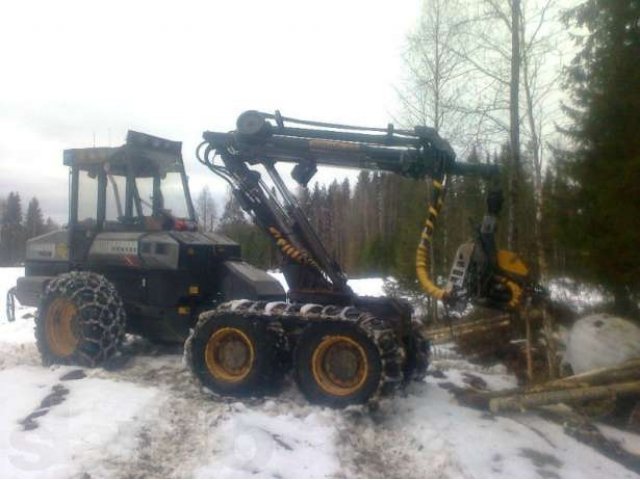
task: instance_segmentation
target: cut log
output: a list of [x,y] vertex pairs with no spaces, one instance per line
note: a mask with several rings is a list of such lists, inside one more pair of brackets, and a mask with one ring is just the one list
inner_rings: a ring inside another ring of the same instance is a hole
[[504,328],[509,328],[510,324],[510,320],[508,316],[504,315],[500,315],[492,318],[478,320],[449,325],[444,327],[430,328],[425,329],[424,332],[434,343],[443,343],[461,336],[478,334],[495,329]]
[[634,379],[640,380],[640,359],[634,359],[615,366],[594,370],[552,381],[531,387],[530,391],[539,391],[557,388],[568,387],[579,385],[600,385]]
[[640,359],[635,359],[612,368],[605,368],[592,371],[523,388],[518,388],[482,393],[488,398],[496,398],[512,396],[520,394],[540,393],[550,391],[572,389],[581,387],[598,386],[615,383],[634,381],[640,381]]
[[583,401],[592,400],[610,397],[614,398],[619,395],[640,394],[640,381],[629,382],[598,386],[566,389],[529,393],[530,392],[504,397],[493,398],[489,400],[489,409],[493,412],[521,410],[533,407],[558,403],[572,403],[578,401]]

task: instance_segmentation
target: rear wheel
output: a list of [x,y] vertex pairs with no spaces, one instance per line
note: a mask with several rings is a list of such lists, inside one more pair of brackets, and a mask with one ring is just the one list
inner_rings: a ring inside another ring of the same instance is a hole
[[202,314],[198,323],[187,340],[185,346],[186,359],[193,373],[202,384],[217,394],[236,396],[252,396],[261,394],[278,384],[283,372],[279,364],[279,334],[276,322],[270,322],[258,316],[245,315],[228,311],[213,311]]
[[100,365],[118,352],[124,339],[126,320],[124,307],[116,289],[104,276],[91,272],[71,272],[57,277],[50,282],[46,289],[38,310],[35,333],[37,344],[44,364],[60,363],[65,364],[76,364],[89,367]]
[[339,408],[352,404],[365,403],[381,389],[384,379],[382,352],[378,348],[376,344],[357,324],[337,321],[314,324],[307,327],[299,339],[294,356],[294,365],[296,380],[301,390],[311,402]]

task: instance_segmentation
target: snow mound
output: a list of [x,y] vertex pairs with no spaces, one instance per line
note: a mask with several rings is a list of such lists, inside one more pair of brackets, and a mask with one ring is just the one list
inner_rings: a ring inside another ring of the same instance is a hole
[[640,358],[640,327],[627,320],[607,314],[593,314],[576,321],[569,331],[566,344],[565,361],[570,365],[576,374],[595,369],[613,366],[634,358]]

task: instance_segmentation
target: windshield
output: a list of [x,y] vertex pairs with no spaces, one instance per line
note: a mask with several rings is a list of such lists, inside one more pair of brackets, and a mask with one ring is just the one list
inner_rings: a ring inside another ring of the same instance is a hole
[[160,182],[160,191],[163,199],[164,205],[162,208],[171,215],[178,218],[189,218],[189,211],[187,201],[184,190],[182,180],[181,172],[168,172]]
[[182,228],[181,224],[183,220],[193,223],[188,188],[183,180],[184,176],[181,164],[177,162],[160,166],[151,162],[135,165],[130,170],[129,174],[113,174],[114,168],[106,172],[106,191],[105,226],[106,230],[121,229],[133,225],[143,226],[144,230],[152,230]]
[[139,208],[142,216],[158,215],[164,213],[176,218],[183,218],[190,219],[187,194],[183,185],[181,172],[173,171],[175,172],[167,172],[164,176],[150,177],[139,177],[135,179],[136,188],[135,193],[140,203]]

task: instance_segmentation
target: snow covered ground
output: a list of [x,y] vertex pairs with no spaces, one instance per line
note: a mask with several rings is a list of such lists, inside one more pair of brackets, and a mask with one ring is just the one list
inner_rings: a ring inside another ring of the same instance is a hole
[[[635,478],[639,475],[564,434],[562,427],[530,413],[499,417],[458,405],[449,392],[447,383],[459,386],[482,378],[491,389],[515,386],[515,379],[500,365],[480,367],[461,359],[449,345],[436,348],[432,375],[391,399],[384,399],[376,411],[355,407],[340,411],[309,405],[291,381],[277,397],[236,401],[217,400],[201,391],[183,366],[180,349],[161,348],[132,337],[126,348],[136,354],[118,370],[41,367],[33,339],[33,321],[30,309],[20,309],[15,324],[6,323],[3,295],[22,270],[0,268],[0,477],[279,477],[470,477],[485,478],[594,477]],[[628,451],[640,452],[640,437],[603,426],[608,437],[617,439]],[[368,279],[351,283],[359,293],[382,294],[382,280]]]

